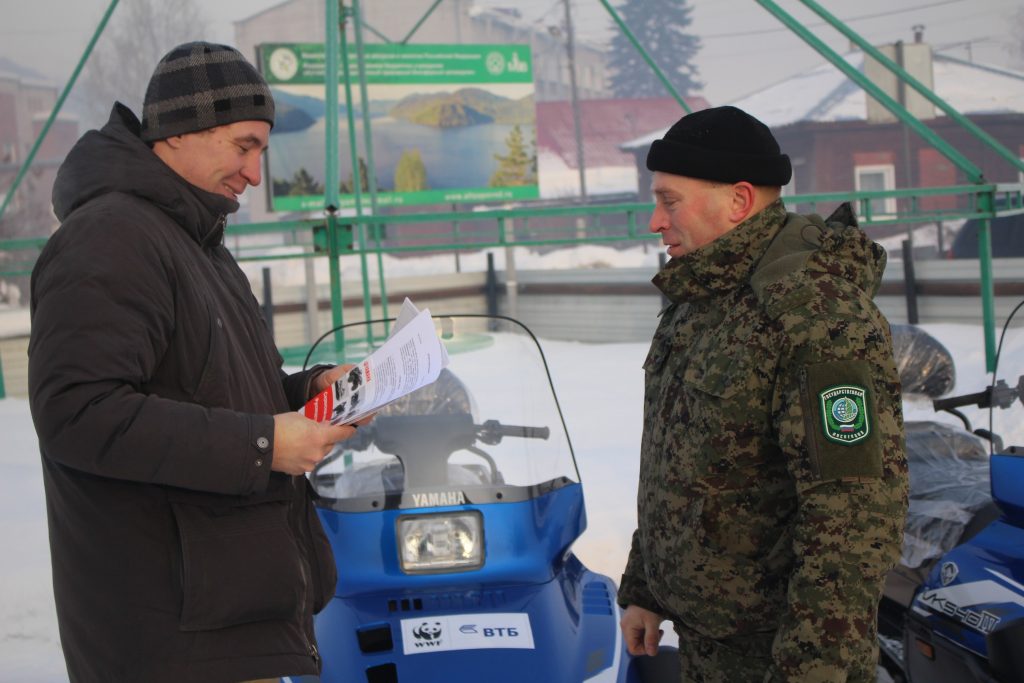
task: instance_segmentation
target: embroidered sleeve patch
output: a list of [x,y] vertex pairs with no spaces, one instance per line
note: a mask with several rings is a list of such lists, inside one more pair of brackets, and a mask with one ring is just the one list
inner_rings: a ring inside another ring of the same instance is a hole
[[853,444],[868,437],[870,433],[871,423],[866,400],[866,389],[860,386],[850,385],[839,385],[826,388],[819,393],[824,436],[834,443]]
[[822,361],[805,367],[801,401],[804,414],[805,442],[810,467],[815,479],[823,481],[846,478],[876,478],[882,476],[882,440],[878,431],[877,400],[873,394],[872,365],[865,360]]

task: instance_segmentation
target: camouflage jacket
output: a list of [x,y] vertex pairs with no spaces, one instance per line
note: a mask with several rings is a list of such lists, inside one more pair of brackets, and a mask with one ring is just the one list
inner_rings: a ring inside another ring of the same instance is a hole
[[682,258],[673,259],[653,281],[672,302],[663,313],[646,362],[645,410],[638,497],[638,524],[619,594],[620,605],[634,604],[666,615],[680,626],[714,639],[774,632],[772,675],[765,680],[845,682],[847,670],[874,658],[875,618],[883,577],[898,559],[907,502],[907,478],[899,382],[888,324],[872,302],[885,264],[885,251],[866,237],[847,210],[850,225],[787,213],[781,199],[710,244]]

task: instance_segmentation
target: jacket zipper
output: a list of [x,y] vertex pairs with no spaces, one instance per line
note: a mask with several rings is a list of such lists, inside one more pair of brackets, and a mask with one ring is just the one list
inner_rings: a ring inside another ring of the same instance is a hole
[[[299,559],[301,567],[302,591],[302,609],[305,614],[307,605],[311,613],[313,606],[313,602],[310,596],[310,584],[309,567],[305,553],[300,550]],[[312,658],[318,670],[320,667],[320,658],[318,649],[315,643],[309,639],[309,634],[306,632],[305,637],[309,656]],[[300,549],[302,545],[296,538],[296,544]]]
[[[301,567],[303,614],[308,607],[311,619],[314,607],[315,597],[311,594],[312,572],[313,568],[309,560],[312,548],[306,548],[306,538],[301,538],[298,533],[295,539],[296,545],[299,550],[299,559]],[[305,508],[306,500],[297,501],[293,495],[291,504],[296,507],[302,507],[301,514],[302,520],[299,525],[300,531],[304,529],[311,544],[311,533]],[[308,652],[319,672],[321,660],[318,649],[315,643],[315,634],[312,640],[307,632],[305,635],[307,644]],[[294,477],[291,483],[294,492],[296,485]],[[301,492],[300,498],[305,498],[305,490]]]

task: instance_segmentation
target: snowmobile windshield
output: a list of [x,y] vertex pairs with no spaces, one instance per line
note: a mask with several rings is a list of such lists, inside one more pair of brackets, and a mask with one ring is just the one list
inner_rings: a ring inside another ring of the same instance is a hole
[[[309,477],[322,507],[340,511],[365,511],[432,506],[518,502],[579,480],[577,467],[541,348],[526,326],[508,318],[465,316],[433,316],[450,361],[438,380],[380,409],[371,423],[361,427],[353,438],[339,444]],[[383,325],[376,322],[344,327],[346,362],[358,362],[388,335]]]

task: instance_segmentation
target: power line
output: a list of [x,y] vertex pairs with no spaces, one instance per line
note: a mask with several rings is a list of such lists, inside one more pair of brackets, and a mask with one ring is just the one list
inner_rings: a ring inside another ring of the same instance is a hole
[[[841,20],[846,23],[888,16],[947,5],[961,3],[967,0],[943,0],[943,1],[894,10],[857,16]],[[738,32],[714,34],[705,34],[699,36],[703,39],[729,38],[791,31],[785,27],[773,27],[775,28]],[[805,24],[808,28],[830,25],[824,21]]]

